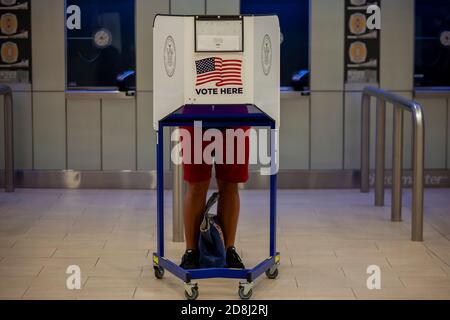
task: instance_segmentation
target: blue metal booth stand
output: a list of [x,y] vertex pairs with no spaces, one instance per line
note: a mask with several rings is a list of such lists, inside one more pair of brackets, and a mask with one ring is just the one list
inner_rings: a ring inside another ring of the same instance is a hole
[[[185,297],[191,301],[198,297],[198,285],[192,281],[197,279],[218,278],[243,279],[239,284],[238,294],[243,299],[251,298],[254,280],[264,272],[268,278],[275,279],[278,274],[278,266],[280,262],[280,256],[276,249],[276,191],[277,175],[275,171],[270,176],[270,240],[268,257],[251,269],[238,269],[216,268],[185,270],[165,257],[164,246],[164,157],[163,133],[165,127],[193,126],[195,121],[202,121],[202,128],[225,128],[239,126],[268,127],[272,129],[276,129],[276,122],[257,107],[253,105],[238,106],[245,109],[246,113],[231,113],[229,109],[237,106],[217,105],[185,105],[158,122],[157,148],[157,252],[153,254],[155,278],[162,279],[165,269],[185,282]],[[272,164],[275,160],[275,139],[271,136],[271,153]]]

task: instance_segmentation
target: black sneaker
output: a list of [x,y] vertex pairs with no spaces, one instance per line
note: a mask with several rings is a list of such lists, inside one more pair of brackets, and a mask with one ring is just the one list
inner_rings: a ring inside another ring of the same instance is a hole
[[180,267],[184,269],[195,269],[199,268],[199,255],[197,251],[196,250],[188,249],[190,250],[186,250],[185,254],[183,255]]
[[245,267],[241,259],[234,246],[230,247],[229,247],[226,252],[226,263],[228,268],[241,269],[245,269]]

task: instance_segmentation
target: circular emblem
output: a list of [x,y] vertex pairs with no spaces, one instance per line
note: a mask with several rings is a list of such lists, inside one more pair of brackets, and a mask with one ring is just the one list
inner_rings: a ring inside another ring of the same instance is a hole
[[443,31],[440,36],[440,41],[443,46],[445,46],[449,47],[450,45],[450,31]]
[[350,1],[353,6],[361,6],[366,4],[366,0],[352,0]]
[[17,32],[18,22],[16,15],[11,13],[6,13],[1,16],[0,20],[1,32],[6,35],[12,35],[16,33]]
[[366,17],[364,14],[360,13],[355,13],[350,16],[349,25],[350,30],[352,34],[360,35],[365,33],[366,31]]
[[6,42],[4,43],[3,43],[0,49],[2,61],[6,63],[11,64],[17,62],[19,54],[19,50],[17,44],[12,42]]
[[270,36],[266,34],[263,39],[262,43],[261,56],[262,68],[265,75],[267,75],[270,73],[272,62],[272,49]]
[[349,54],[350,60],[353,63],[362,63],[366,61],[367,57],[367,47],[365,43],[358,41],[351,43],[349,50]]
[[12,5],[16,4],[17,0],[1,0],[1,4],[8,6],[12,6]]
[[110,31],[108,29],[102,28],[95,32],[93,39],[95,46],[101,49],[104,49],[108,47],[112,44],[112,35]]
[[168,36],[166,39],[164,47],[164,64],[166,72],[166,73],[170,78],[174,75],[176,67],[176,50],[175,43],[172,37],[173,36]]

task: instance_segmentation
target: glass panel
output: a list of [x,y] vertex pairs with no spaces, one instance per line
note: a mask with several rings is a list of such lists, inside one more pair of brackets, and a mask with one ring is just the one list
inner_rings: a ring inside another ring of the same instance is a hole
[[[309,0],[241,0],[241,14],[278,14],[282,36],[281,53],[281,86],[290,86],[295,85],[292,80],[294,75],[301,78],[308,77],[309,73]],[[309,80],[306,85],[309,86]]]
[[[68,89],[79,88],[112,88],[118,86],[118,76],[128,71],[135,71],[136,66],[135,57],[135,7],[134,0],[67,0],[66,4],[67,10],[67,85]],[[127,81],[127,87],[131,90],[135,90],[135,77],[133,72]],[[79,9],[79,20],[76,20],[78,11]]]
[[450,2],[447,0],[416,0],[416,14],[415,25],[416,32],[415,45],[415,86],[433,87],[450,86]]

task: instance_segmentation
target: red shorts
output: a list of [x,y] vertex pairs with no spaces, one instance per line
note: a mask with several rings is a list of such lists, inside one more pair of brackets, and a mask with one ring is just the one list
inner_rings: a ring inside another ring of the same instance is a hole
[[[238,146],[238,139],[234,138],[234,161],[231,163],[226,163],[226,145],[233,142],[226,139],[225,129],[221,129],[223,136],[223,163],[214,163],[216,175],[216,179],[227,182],[234,183],[245,183],[248,179],[249,149],[249,138],[248,134],[245,135],[245,143]],[[184,180],[192,183],[206,181],[211,179],[212,171],[212,164],[205,163],[203,156],[201,158],[201,163],[195,164],[194,161],[194,127],[191,126],[187,127],[181,127],[189,132],[191,136],[191,161],[186,161],[184,151],[183,153],[183,158]],[[243,161],[238,162],[238,157],[239,151],[241,152],[244,150],[237,148],[245,148],[244,158]],[[205,148],[213,141],[202,141],[202,155]],[[241,127],[235,127],[234,130],[241,129],[248,133],[250,127],[246,126]],[[182,140],[182,148],[184,150],[186,146]]]

